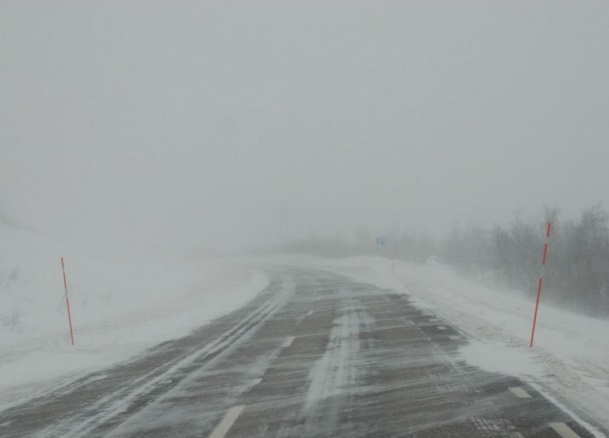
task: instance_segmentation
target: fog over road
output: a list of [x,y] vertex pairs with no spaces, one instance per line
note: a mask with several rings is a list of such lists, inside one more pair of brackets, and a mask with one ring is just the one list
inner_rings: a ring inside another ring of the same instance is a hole
[[244,307],[205,326],[186,337],[162,344],[142,355],[0,413],[0,436],[5,437],[239,437],[317,437],[321,436],[378,437],[391,436],[438,437],[593,437],[585,428],[527,384],[513,377],[486,372],[463,362],[457,351],[468,341],[462,334],[436,317],[410,303],[408,296],[354,281],[330,272],[273,266],[269,270],[271,285]]

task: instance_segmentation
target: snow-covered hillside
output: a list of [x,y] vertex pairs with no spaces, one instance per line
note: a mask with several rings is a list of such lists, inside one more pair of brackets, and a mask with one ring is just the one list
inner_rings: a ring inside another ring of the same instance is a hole
[[[220,315],[239,307],[254,296],[268,284],[268,278],[263,274],[227,261],[192,259],[162,259],[149,256],[132,257],[118,256],[112,258],[90,254],[76,247],[58,244],[51,239],[0,223],[0,408],[36,394],[69,377],[75,377],[129,357],[165,340],[188,334],[191,330]],[[72,347],[70,341],[60,258],[65,258],[76,346]]]

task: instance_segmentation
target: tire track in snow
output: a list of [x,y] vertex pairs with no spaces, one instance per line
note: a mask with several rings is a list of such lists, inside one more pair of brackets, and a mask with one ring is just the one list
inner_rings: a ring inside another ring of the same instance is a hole
[[306,396],[302,414],[305,419],[305,431],[314,436],[316,432],[323,431],[324,435],[336,430],[342,406],[348,397],[347,388],[352,387],[356,379],[355,357],[360,349],[359,332],[363,321],[359,314],[353,299],[351,298],[345,300],[345,290],[341,294],[345,303],[340,310],[342,314],[334,321],[334,325],[331,331],[325,353],[314,365],[310,373],[310,385]]

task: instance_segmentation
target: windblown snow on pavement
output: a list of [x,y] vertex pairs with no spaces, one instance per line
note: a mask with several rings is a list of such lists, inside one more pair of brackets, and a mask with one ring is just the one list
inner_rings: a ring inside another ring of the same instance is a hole
[[467,277],[448,266],[433,261],[423,265],[391,261],[383,258],[359,257],[330,262],[321,262],[303,257],[298,262],[316,264],[377,286],[408,294],[419,307],[425,308],[444,319],[462,332],[471,342],[461,350],[462,357],[471,364],[493,372],[514,375],[533,385],[566,410],[584,421],[588,419],[609,429],[609,321],[589,317],[552,306],[547,296],[552,291],[545,291],[546,299],[542,299],[538,317],[534,347],[530,350],[529,343],[535,302],[525,291],[510,290],[489,282]]

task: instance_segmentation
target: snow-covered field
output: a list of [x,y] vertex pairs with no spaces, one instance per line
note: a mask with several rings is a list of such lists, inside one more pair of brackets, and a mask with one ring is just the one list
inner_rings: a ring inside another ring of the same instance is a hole
[[[0,224],[0,410],[84,374],[125,359],[163,341],[185,335],[206,322],[241,306],[266,286],[269,278],[249,266],[279,263],[313,267],[337,272],[361,281],[408,294],[420,307],[428,309],[462,332],[471,342],[460,351],[466,361],[485,369],[518,376],[579,417],[609,428],[609,320],[594,319],[553,307],[542,298],[534,349],[528,347],[534,304],[524,293],[465,277],[449,267],[436,263],[421,265],[397,262],[393,268],[391,260],[375,257],[329,260],[306,256],[270,257],[242,262],[188,258],[163,260],[152,257],[107,257],[89,254],[75,247],[62,246],[48,238]],[[59,256],[65,257],[76,344],[70,345],[60,261]]]
[[[298,262],[314,264],[384,288],[388,288],[408,294],[416,304],[443,318],[468,337],[471,341],[461,352],[465,361],[488,370],[518,376],[583,421],[592,421],[609,430],[609,320],[594,319],[552,307],[543,297],[539,311],[534,348],[529,348],[534,302],[521,291],[507,290],[495,285],[465,277],[450,267],[434,263],[424,265],[396,262],[394,269],[390,260],[379,258],[353,258],[332,262],[320,262],[304,257]],[[597,436],[605,436],[590,426]]]
[[[0,224],[0,409],[40,393],[73,378],[128,358],[163,341],[183,336],[212,319],[242,306],[268,284],[268,278],[259,272],[229,261],[177,258],[163,260],[149,256],[129,257],[107,257],[89,254],[81,249],[59,244],[43,236]],[[76,345],[71,347],[60,259],[65,256],[66,269]]]

